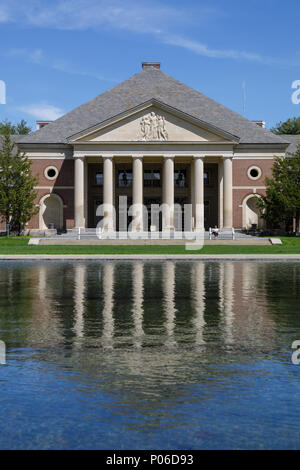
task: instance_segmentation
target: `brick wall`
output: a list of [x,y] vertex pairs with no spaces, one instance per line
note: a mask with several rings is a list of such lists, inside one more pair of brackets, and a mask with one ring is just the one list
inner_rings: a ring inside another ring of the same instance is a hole
[[[60,196],[64,205],[64,226],[67,228],[74,228],[74,222],[74,160],[66,160],[54,159],[48,158],[50,159],[33,159],[31,168],[34,175],[38,175],[39,179],[37,193],[36,204],[39,204],[42,197],[52,192]],[[58,174],[54,180],[49,180],[45,175],[45,171],[49,166],[57,168]],[[28,229],[39,229],[39,212],[31,219],[26,227]]]
[[[235,228],[243,228],[243,213],[242,204],[244,199],[249,195],[255,193],[259,195],[265,195],[265,190],[261,187],[265,187],[265,177],[272,177],[272,172],[273,160],[269,159],[241,159],[239,160],[233,160],[233,187],[240,187],[233,189],[233,224]],[[248,169],[254,166],[260,168],[261,172],[260,177],[254,180],[248,176]]]

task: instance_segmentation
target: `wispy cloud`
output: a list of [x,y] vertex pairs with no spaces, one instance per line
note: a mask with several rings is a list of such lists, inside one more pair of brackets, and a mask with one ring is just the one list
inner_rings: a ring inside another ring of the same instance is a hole
[[186,49],[200,55],[212,58],[222,59],[243,60],[270,65],[274,65],[286,67],[288,66],[293,67],[300,67],[300,59],[296,58],[291,59],[272,57],[256,53],[232,49],[217,49],[211,48],[205,44],[198,41],[188,39],[179,35],[164,33],[159,36],[162,43]]
[[94,78],[98,80],[110,82],[118,82],[118,80],[114,78],[105,76],[94,71],[84,70],[80,67],[73,64],[65,59],[55,58],[51,57],[44,52],[41,48],[32,49],[32,50],[24,48],[13,48],[5,51],[0,54],[7,57],[12,57],[17,56],[25,61],[29,63],[37,64],[56,70],[70,74],[74,75],[83,76]]
[[24,48],[13,48],[5,50],[1,54],[2,56],[9,57],[20,57],[26,60],[27,62],[40,64],[43,60],[43,53],[42,49],[39,48],[31,50]]
[[[7,20],[11,22],[20,23],[41,28],[52,28],[66,30],[77,30],[98,29],[99,27],[123,29],[133,31],[146,33],[153,32],[159,32],[161,28],[166,26],[167,24],[182,23],[184,19],[188,20],[188,15],[184,8],[175,8],[163,5],[157,0],[149,2],[141,0],[128,0],[125,2],[121,0],[50,0],[24,0],[21,2],[18,0],[10,0],[7,5],[7,0],[0,0],[0,11],[3,9],[6,13]],[[202,17],[212,13],[212,8],[205,7],[201,9]]]
[[[85,0],[30,0],[23,0],[21,4],[18,0],[0,0],[0,22],[7,21],[31,27],[81,31],[88,30],[124,30],[140,34],[150,34],[159,42],[191,51],[199,55],[217,59],[241,60],[262,63],[295,66],[299,66],[299,61],[264,56],[255,52],[235,49],[212,48],[200,40],[192,39],[179,32],[183,27],[196,22],[198,27],[202,24],[212,21],[226,13],[211,6],[196,5],[195,11],[182,7],[166,5],[157,0],[149,2],[142,0]],[[64,61],[53,60],[50,67],[67,72],[92,76],[105,81],[105,77],[92,72],[82,72]],[[44,64],[37,54],[37,62]]]
[[200,42],[191,40],[177,35],[167,34],[161,35],[161,39],[164,43],[175,46],[183,48],[204,56],[213,58],[234,59],[243,59],[251,61],[262,62],[264,61],[264,57],[259,54],[242,51],[231,49],[215,49],[211,48],[204,44]]
[[17,110],[22,112],[35,118],[38,120],[48,120],[52,121],[57,119],[62,116],[64,112],[61,108],[45,103],[39,103],[37,104],[33,104],[22,106],[17,108]]
[[9,15],[7,9],[5,5],[0,5],[0,23],[5,23],[9,21]]

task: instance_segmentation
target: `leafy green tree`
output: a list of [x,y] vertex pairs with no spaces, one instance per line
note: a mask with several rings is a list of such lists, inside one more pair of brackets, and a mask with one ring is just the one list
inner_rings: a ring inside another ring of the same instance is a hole
[[271,128],[271,131],[276,134],[293,134],[295,135],[300,134],[300,117],[297,118],[295,117],[291,119],[286,120],[288,121],[278,123],[274,128]]
[[32,131],[31,127],[28,126],[26,121],[22,119],[19,123],[15,125],[10,122],[11,121],[5,120],[1,122],[0,123],[0,134],[4,134],[8,132],[11,134],[25,135],[30,133]]
[[16,144],[12,139],[10,134],[7,130],[2,139],[0,147],[0,216],[7,224],[11,223],[14,229],[20,234],[24,227],[31,217],[38,212],[38,207],[34,203],[37,193],[34,189],[38,182],[38,176],[33,176],[31,170],[31,163],[26,155],[20,151]]
[[276,157],[272,169],[272,178],[265,178],[266,190],[266,195],[258,200],[257,204],[261,211],[262,217],[267,221],[270,226],[275,227],[282,223],[288,224],[291,219],[296,219],[296,227],[299,227],[300,211],[300,146],[298,146],[296,153],[292,154],[288,157]]
[[0,122],[0,134],[2,134],[2,135],[6,133],[14,134],[16,133],[15,126],[9,121],[5,120],[2,122]]
[[22,135],[26,135],[30,133],[32,130],[32,128],[28,126],[26,121],[23,119],[15,126],[16,130],[16,134]]

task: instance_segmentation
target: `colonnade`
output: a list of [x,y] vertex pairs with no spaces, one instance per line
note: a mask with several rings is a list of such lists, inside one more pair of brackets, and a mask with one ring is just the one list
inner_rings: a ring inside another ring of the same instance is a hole
[[[194,222],[194,230],[200,232],[204,230],[204,161],[205,155],[201,154],[197,154],[193,156],[192,198]],[[143,167],[143,155],[134,155],[132,158],[132,173],[133,179],[132,184],[133,224],[134,230],[139,231],[143,231],[143,213],[142,209],[143,201],[144,174]],[[113,216],[114,194],[114,159],[118,155],[105,155],[102,156],[103,164],[103,205],[104,215],[106,222],[106,231],[115,231],[115,222]],[[222,189],[223,197],[220,201],[222,214],[219,218],[222,222],[223,227],[233,227],[232,206],[232,156],[221,156],[221,175],[219,175],[219,185]],[[86,175],[85,157],[74,155],[75,164],[74,193],[74,210],[75,228],[81,228],[86,227],[85,212],[85,199],[86,189],[85,187]],[[174,165],[175,155],[167,154],[163,156],[163,174],[162,189],[163,203],[168,209],[169,216],[167,224],[163,225],[163,230],[174,230]]]

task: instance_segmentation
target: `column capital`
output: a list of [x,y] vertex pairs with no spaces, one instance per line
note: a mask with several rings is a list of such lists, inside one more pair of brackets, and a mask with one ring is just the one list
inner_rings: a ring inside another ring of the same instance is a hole
[[164,160],[169,158],[170,159],[175,159],[175,154],[164,154],[163,156]]
[[233,155],[232,154],[230,155],[224,155],[221,157],[225,160],[226,158],[226,160],[231,159],[232,160],[233,159]]
[[194,160],[199,159],[204,160],[205,156],[205,154],[194,154],[193,157]]
[[103,155],[102,156],[103,160],[106,159],[113,160],[114,156],[113,154],[105,154]]
[[83,160],[85,159],[85,155],[83,155],[80,153],[78,153],[74,152],[73,154],[73,158]]
[[140,159],[142,160],[143,159],[143,155],[141,154],[133,154],[132,157],[133,160]]

